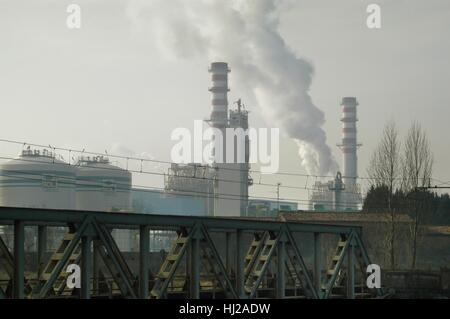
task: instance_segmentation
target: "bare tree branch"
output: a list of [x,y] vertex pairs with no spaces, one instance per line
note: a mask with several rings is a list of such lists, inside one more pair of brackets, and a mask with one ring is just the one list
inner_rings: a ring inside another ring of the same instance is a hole
[[401,166],[400,150],[401,146],[399,141],[397,128],[394,122],[388,122],[384,128],[382,138],[379,144],[372,155],[369,168],[367,173],[372,182],[372,185],[379,187],[384,187],[388,189],[388,203],[386,208],[389,214],[391,226],[390,231],[387,235],[387,239],[390,255],[390,265],[392,269],[395,269],[395,233],[396,229],[395,220],[395,210],[392,203],[394,194],[400,186]]

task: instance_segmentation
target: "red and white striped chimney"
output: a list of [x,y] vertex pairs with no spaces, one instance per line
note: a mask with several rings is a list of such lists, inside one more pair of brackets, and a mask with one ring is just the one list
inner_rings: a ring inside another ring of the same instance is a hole
[[341,119],[342,125],[342,142],[340,146],[343,156],[343,181],[348,192],[353,192],[356,186],[357,172],[357,150],[358,146],[357,139],[357,133],[356,122],[358,121],[357,116],[357,101],[355,97],[344,97],[341,104],[342,108],[342,115]]
[[209,71],[211,74],[212,86],[208,89],[212,94],[212,110],[211,117],[210,121],[212,126],[218,128],[223,128],[228,126],[228,98],[227,96],[229,91],[228,84],[228,74],[230,71],[227,63],[221,62],[215,62],[211,64]]

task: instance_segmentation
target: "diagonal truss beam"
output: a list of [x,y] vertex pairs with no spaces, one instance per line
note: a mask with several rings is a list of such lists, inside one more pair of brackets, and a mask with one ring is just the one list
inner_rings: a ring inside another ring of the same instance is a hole
[[[274,253],[277,247],[282,234],[279,230],[278,235],[273,232],[268,232],[263,235],[263,245],[258,254],[253,257],[256,259],[250,272],[247,278],[246,283],[247,288],[249,291],[249,299],[254,298],[259,287],[266,273],[268,266],[273,259]],[[270,245],[266,243],[270,241]]]
[[[211,270],[213,271],[216,278],[220,284],[222,288],[227,294],[230,297],[236,299],[238,298],[238,296],[224,265],[222,259],[215,246],[211,238],[210,237],[208,232],[204,225],[201,225],[200,228],[201,231],[205,240],[206,244],[210,248],[214,258],[214,260],[208,260],[211,264]],[[219,269],[216,269],[213,264],[215,262]],[[206,246],[201,248],[205,250]]]
[[79,243],[82,236],[84,234],[90,223],[91,217],[87,216],[82,223],[78,229],[76,230],[74,238],[70,241],[69,245],[65,251],[62,257],[56,265],[51,274],[49,278],[39,291],[38,294],[39,298],[45,298],[52,287],[72,254]]
[[253,235],[254,237],[252,242],[250,246],[247,251],[247,254],[245,255],[244,266],[244,281],[246,281],[253,267],[256,260],[256,256],[258,256],[263,245],[263,241],[265,236],[266,236],[266,232],[262,232],[264,233],[254,233]]
[[[294,265],[294,270],[296,271],[297,278],[299,278],[301,282],[302,286],[306,291],[305,294],[309,294],[307,296],[311,298],[318,299],[319,295],[314,285],[311,277],[307,267],[304,261],[301,253],[295,241],[291,232],[290,231],[287,225],[284,231],[288,239],[288,243],[292,247],[294,254],[294,260],[290,260]],[[300,269],[295,266],[298,265]]]
[[[0,237],[0,264],[5,271],[11,283],[14,277],[14,259],[12,255],[7,246],[3,240],[1,236]],[[7,294],[3,291],[1,287],[0,288],[0,299],[2,299],[6,298]]]
[[[106,261],[107,256],[100,254],[103,259],[105,264],[114,278],[121,291],[124,296],[129,296],[129,295],[133,298],[137,298],[137,295],[130,280],[132,278],[132,274],[122,256],[114,240],[109,231],[104,228],[104,226],[100,226],[94,219],[93,225],[97,233],[101,243],[106,250],[111,260],[112,264],[111,266],[107,259]],[[114,269],[111,267],[115,267],[115,270],[119,273],[119,278],[114,277]]]
[[[354,248],[358,249],[360,254],[361,254],[361,258],[357,258],[360,265],[361,271],[362,272],[366,275],[366,269],[362,269],[364,268],[371,264],[371,262],[365,247],[358,233],[354,231],[354,238],[356,243],[356,247]],[[380,297],[384,295],[384,290],[381,288],[377,289],[376,290],[376,294]]]
[[[328,299],[335,284],[339,273],[340,273],[344,260],[349,248],[349,246],[353,238],[353,232],[350,232],[350,234],[341,234],[341,237],[345,237],[345,244],[343,247],[338,260],[337,260],[336,264],[333,269],[333,273],[331,277],[327,283],[325,283],[325,290],[322,294],[322,298],[324,299]],[[333,263],[333,259],[331,262]]]
[[[45,298],[50,290],[54,285],[63,270],[63,268],[66,264],[81,240],[81,238],[86,232],[89,227],[94,230],[106,252],[107,256],[110,260],[105,260],[105,255],[102,255],[105,264],[112,275],[115,269],[119,275],[119,278],[114,278],[124,296],[131,296],[132,298],[136,298],[136,294],[130,281],[131,277],[131,271],[124,270],[125,265],[123,260],[119,260],[121,257],[120,252],[117,247],[109,232],[104,229],[93,219],[89,218],[84,221],[76,231],[74,237],[70,242],[68,247],[65,250],[62,256],[53,269],[49,278],[45,283],[37,294],[41,298]],[[66,286],[63,282],[61,286],[56,293],[61,294]]]
[[[159,299],[166,295],[167,289],[175,274],[180,265],[181,261],[186,253],[187,248],[190,243],[192,236],[197,230],[198,227],[196,223],[192,229],[188,230],[184,228],[181,228],[178,233],[179,233],[178,237],[173,244],[171,249],[167,255],[166,260],[162,263],[161,267],[157,276],[159,276],[156,281],[152,289],[151,293],[151,297]],[[182,235],[187,235],[183,238]]]
[[0,264],[2,264],[6,272],[11,280],[14,276],[14,260],[12,255],[7,246],[4,242],[1,236],[0,237]]

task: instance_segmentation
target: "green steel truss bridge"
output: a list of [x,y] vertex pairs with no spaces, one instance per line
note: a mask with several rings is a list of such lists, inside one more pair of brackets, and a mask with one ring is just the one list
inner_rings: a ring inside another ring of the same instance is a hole
[[[383,289],[369,289],[366,285],[366,268],[371,262],[361,238],[360,227],[274,221],[238,218],[194,217],[121,213],[37,209],[0,207],[0,226],[11,226],[14,246],[9,249],[4,240],[0,237],[0,298],[168,298],[237,298],[241,299],[264,298],[307,298],[316,299],[339,298],[378,298],[383,296]],[[136,254],[138,262],[133,272],[125,253],[120,250],[111,233],[113,229],[135,229],[139,236],[139,248]],[[26,252],[25,247],[25,230],[31,227],[37,229],[36,257],[40,266],[33,270],[25,269]],[[152,254],[149,249],[150,233],[163,230],[173,232],[172,243],[166,254]],[[47,248],[46,233],[52,227],[63,227],[67,230],[57,249],[48,253]],[[69,264],[79,264],[81,288],[69,288],[67,268]],[[304,254],[304,236],[310,236],[308,247],[310,254]],[[159,270],[151,273],[150,262],[156,261]],[[331,248],[325,248],[325,240]]]

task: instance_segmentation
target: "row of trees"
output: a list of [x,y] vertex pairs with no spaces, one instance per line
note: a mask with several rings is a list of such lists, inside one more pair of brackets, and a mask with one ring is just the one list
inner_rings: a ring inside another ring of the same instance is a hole
[[411,254],[412,258],[411,267],[416,268],[417,249],[419,234],[424,215],[430,208],[430,193],[425,189],[430,183],[433,167],[433,156],[427,134],[418,122],[414,122],[409,129],[403,143],[400,138],[398,130],[394,122],[390,122],[385,125],[381,140],[372,155],[369,167],[367,172],[371,183],[370,189],[364,203],[364,210],[368,212],[388,212],[389,218],[388,247],[389,251],[391,268],[395,269],[396,259],[395,261],[396,214],[400,212],[407,213],[411,216],[413,223],[411,230]]

